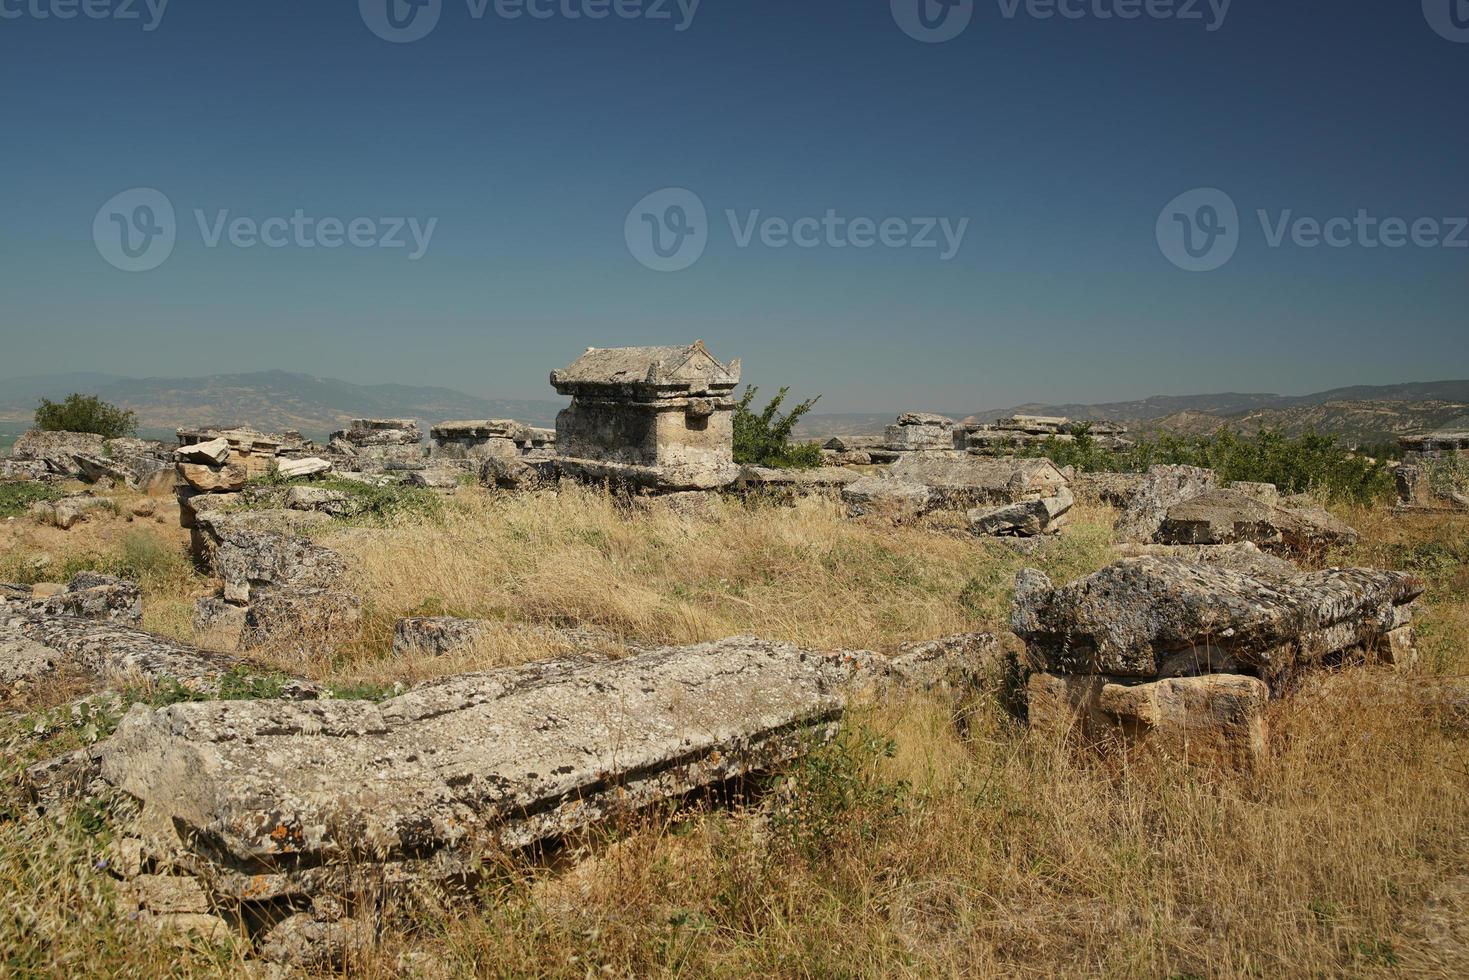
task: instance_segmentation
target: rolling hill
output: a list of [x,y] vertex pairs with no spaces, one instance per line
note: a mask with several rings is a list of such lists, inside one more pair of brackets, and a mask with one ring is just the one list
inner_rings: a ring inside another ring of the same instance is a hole
[[246,424],[268,431],[294,429],[316,438],[356,417],[409,417],[428,424],[452,418],[514,418],[533,425],[552,425],[561,404],[554,401],[485,399],[447,388],[391,384],[367,385],[280,371],[191,378],[126,379],[102,375],[61,375],[0,381],[0,424],[11,427],[28,423],[40,398],[60,399],[72,391],[84,391],[136,412],[142,431],[171,430],[180,426],[214,426]]

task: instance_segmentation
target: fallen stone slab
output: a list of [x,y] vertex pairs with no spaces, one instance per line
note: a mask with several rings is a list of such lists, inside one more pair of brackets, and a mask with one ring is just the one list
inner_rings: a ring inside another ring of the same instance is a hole
[[224,581],[224,598],[235,603],[249,603],[254,593],[265,587],[335,588],[345,573],[345,563],[337,552],[311,542],[302,532],[332,521],[326,514],[283,509],[220,513],[208,512],[196,516],[196,557]]
[[1156,541],[1167,544],[1217,545],[1248,541],[1268,550],[1290,553],[1318,552],[1332,546],[1354,544],[1359,536],[1356,531],[1327,512],[1318,508],[1288,507],[1271,502],[1262,495],[1233,489],[1209,491],[1170,507],[1154,536]]
[[136,706],[97,753],[100,777],[142,804],[137,826],[150,855],[166,855],[171,866],[191,870],[207,889],[211,910],[274,923],[281,907],[431,883],[473,886],[487,858],[790,760],[830,737],[850,700],[873,682],[936,685],[986,667],[996,639],[972,634],[921,645],[887,659],[871,653],[824,654],[746,637],[654,650],[616,661],[557,660],[469,675],[427,684],[379,704],[363,701],[182,703],[159,709]]
[[1064,488],[1054,496],[1002,506],[997,508],[971,510],[967,516],[971,532],[983,536],[1030,537],[1059,531],[1065,517],[1075,502],[1070,490]]
[[136,626],[141,624],[143,615],[141,591],[137,584],[116,577],[94,572],[83,572],[73,577],[64,591],[50,596],[33,600],[32,607],[49,615],[104,619]]
[[1252,542],[1238,542],[1233,544],[1203,546],[1124,543],[1118,546],[1118,553],[1123,557],[1137,557],[1150,556],[1183,560],[1189,563],[1220,566],[1249,576],[1267,580],[1289,580],[1301,574],[1301,569],[1287,560],[1265,552]]
[[458,491],[465,473],[462,469],[436,468],[417,471],[409,473],[405,481],[406,485],[452,493]]
[[287,479],[294,479],[325,474],[333,471],[333,463],[319,457],[308,457],[303,459],[287,460],[282,460],[277,463],[277,474],[281,477]]
[[116,461],[102,456],[85,453],[75,453],[73,459],[81,479],[90,483],[109,481],[134,489],[139,486],[139,477],[138,473]]
[[1212,470],[1180,465],[1159,465],[1150,468],[1138,482],[1115,526],[1118,540],[1126,542],[1148,542],[1153,540],[1171,508],[1177,504],[1215,489],[1218,483]]
[[842,487],[842,497],[853,517],[874,514],[897,517],[916,517],[927,513],[931,505],[932,491],[927,485],[888,477],[865,476]]
[[735,483],[736,488],[745,491],[757,491],[807,493],[825,491],[836,491],[859,480],[861,476],[854,471],[827,466],[804,469],[785,469],[754,466],[743,466]]
[[226,462],[230,454],[230,442],[222,436],[190,445],[182,446],[174,452],[175,460],[183,462],[219,466]]
[[1246,768],[1262,758],[1267,748],[1266,708],[1270,698],[1269,687],[1257,677],[1220,673],[1139,682],[1136,678],[1034,673],[1027,683],[1029,727],[1036,732],[1078,736],[1090,742],[1113,741],[1128,745],[1145,745],[1195,764],[1228,768]]
[[558,464],[554,458],[537,459],[533,458],[491,456],[484,459],[479,471],[480,484],[487,487],[516,491],[537,489],[554,481],[558,473]]
[[21,681],[30,681],[54,672],[60,659],[57,652],[48,647],[22,637],[0,638],[0,685],[9,686]]
[[91,514],[104,512],[115,513],[115,505],[108,499],[86,495],[63,498],[55,501],[41,501],[32,505],[29,512],[40,523],[67,530],[87,520]]
[[1369,649],[1382,659],[1401,659],[1412,651],[1410,604],[1424,591],[1423,582],[1406,573],[1356,568],[1304,573],[1288,579],[1260,578],[1219,566],[1147,556],[1123,559],[1078,582],[1056,588],[1044,574],[1027,568],[1018,575],[1012,610],[1012,629],[1025,641],[1034,667],[1047,672],[1148,678],[1214,672],[1246,673],[1262,677],[1276,692],[1303,670],[1351,651]]
[[983,457],[955,450],[906,453],[889,471],[894,479],[929,487],[933,507],[971,508],[987,505],[994,506],[1056,496],[1068,483],[1057,467],[1049,459],[1030,459]]
[[391,649],[394,655],[401,656],[415,653],[432,656],[439,656],[473,645],[484,635],[489,627],[488,620],[441,616],[437,617],[409,617],[396,621]]
[[[109,681],[124,684],[140,681],[158,682],[172,680],[189,689],[204,694],[217,693],[222,678],[243,666],[241,660],[181,643],[125,625],[102,620],[77,618],[18,608],[14,603],[0,606],[0,639],[11,641],[25,640],[53,650],[58,663],[65,663]],[[290,682],[287,688],[298,696],[314,696],[315,687],[304,682]]]
[[286,495],[282,503],[286,509],[302,511],[316,511],[340,518],[345,518],[361,512],[364,506],[346,492],[317,487],[293,486]]
[[229,464],[219,466],[194,463],[181,462],[177,464],[177,473],[190,488],[203,493],[226,493],[238,491],[244,488],[249,478],[249,472],[244,466]]
[[81,472],[75,461],[75,454],[81,453],[93,456],[102,456],[105,451],[106,440],[100,434],[31,430],[18,437],[9,454],[16,460],[43,462],[52,474],[64,477],[77,477]]

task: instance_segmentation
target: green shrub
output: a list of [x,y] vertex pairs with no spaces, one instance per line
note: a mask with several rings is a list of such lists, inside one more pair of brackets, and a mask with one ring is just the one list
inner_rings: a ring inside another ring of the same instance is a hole
[[798,421],[814,407],[820,396],[800,403],[784,414],[779,411],[789,391],[789,387],[783,387],[759,414],[750,409],[758,388],[750,385],[736,405],[733,420],[734,460],[738,464],[778,468],[808,469],[821,465],[820,448],[813,444],[792,444],[791,436]]
[[34,502],[58,500],[62,495],[60,490],[48,484],[32,482],[0,484],[0,519],[22,516]]
[[73,393],[60,403],[43,398],[35,413],[36,426],[42,430],[93,433],[110,439],[130,436],[136,432],[136,414],[103,401],[96,396]]
[[1392,473],[1385,461],[1364,456],[1338,444],[1333,436],[1311,434],[1293,437],[1269,429],[1251,437],[1226,430],[1213,436],[1188,438],[1165,434],[1153,440],[1141,440],[1127,451],[1115,452],[1099,447],[1089,433],[1081,430],[1071,442],[1053,438],[1017,450],[1018,455],[1050,458],[1060,466],[1071,465],[1084,472],[1140,472],[1159,464],[1193,465],[1214,470],[1221,481],[1271,482],[1287,493],[1318,492],[1334,502],[1368,504],[1393,497],[1395,490]]

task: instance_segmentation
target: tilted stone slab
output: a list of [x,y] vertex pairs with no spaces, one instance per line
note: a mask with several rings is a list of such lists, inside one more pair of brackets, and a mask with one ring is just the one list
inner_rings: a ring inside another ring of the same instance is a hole
[[380,704],[363,701],[191,703],[131,711],[100,753],[103,778],[141,801],[150,825],[177,827],[185,848],[209,857],[217,889],[243,898],[305,891],[360,862],[457,868],[466,854],[522,846],[570,831],[611,815],[787,760],[829,734],[844,708],[853,662],[781,644],[740,637],[696,646],[657,650],[614,662],[555,661],[468,675],[423,687]]
[[1171,507],[1215,489],[1217,485],[1216,476],[1211,470],[1183,465],[1158,465],[1152,467],[1139,479],[1115,525],[1119,541],[1145,543],[1153,540]]
[[[162,681],[168,678],[199,692],[216,692],[221,678],[242,665],[238,659],[179,643],[145,631],[104,620],[76,618],[0,605],[0,639],[24,639],[48,648],[57,654],[59,660],[106,679]],[[306,692],[312,685],[298,684],[294,688]]]
[[1350,545],[1358,539],[1357,532],[1324,510],[1312,508],[1288,508],[1253,495],[1248,491],[1226,489],[1210,491],[1170,507],[1155,536],[1157,542],[1170,544],[1218,545],[1246,541],[1267,549],[1288,552],[1318,551],[1332,545]]
[[1365,569],[1330,569],[1286,579],[1254,577],[1223,566],[1149,556],[1123,559],[1078,582],[1057,589],[1043,573],[1027,569],[1018,575],[1011,625],[1041,669],[1061,673],[1148,677],[1223,671],[1257,674],[1272,683],[1329,655],[1362,646],[1381,644],[1395,652],[1400,641],[1388,637],[1412,621],[1408,605],[1424,591],[1421,581],[1406,573]]

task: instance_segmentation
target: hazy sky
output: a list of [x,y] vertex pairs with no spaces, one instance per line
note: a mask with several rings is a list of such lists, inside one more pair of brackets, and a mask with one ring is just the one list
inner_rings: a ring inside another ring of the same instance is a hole
[[1469,0],[1355,3],[1266,0],[948,0],[487,0],[251,0],[0,0],[0,132],[0,377],[70,371],[175,376],[281,368],[369,383],[444,384],[485,396],[550,398],[547,374],[587,347],[705,340],[716,356],[744,358],[746,381],[825,395],[824,411],[888,411],[1230,390],[1303,392],[1341,385],[1469,377],[1469,124]]

